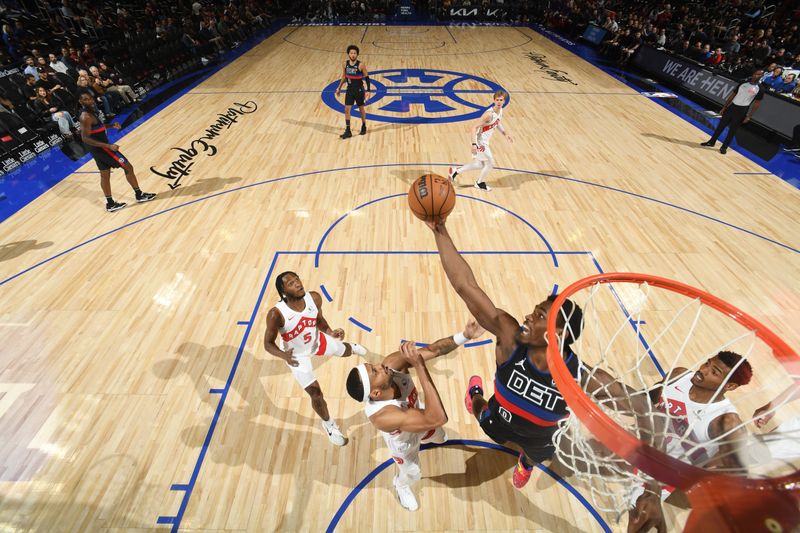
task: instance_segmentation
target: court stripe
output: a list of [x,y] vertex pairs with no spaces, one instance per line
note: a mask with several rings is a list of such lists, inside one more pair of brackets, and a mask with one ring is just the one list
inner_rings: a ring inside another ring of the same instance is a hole
[[[212,194],[208,196],[192,200],[163,210],[133,221],[87,240],[39,262],[11,276],[0,281],[1,286],[23,275],[64,255],[102,238],[150,219],[181,208],[228,194],[263,185],[310,175],[323,174],[351,170],[388,167],[429,166],[449,167],[454,163],[395,163],[391,164],[376,164],[312,171],[261,181]],[[794,247],[715,217],[659,199],[613,187],[583,180],[534,171],[504,167],[497,167],[498,170],[514,172],[547,177],[606,190],[652,202],[704,218],[776,245],[792,252],[800,254],[800,249]],[[325,253],[318,250],[317,256]],[[393,196],[405,195],[404,192]]]
[[372,328],[364,324],[351,316],[351,317],[348,318],[349,321],[364,330],[368,332],[372,332],[373,330]]
[[320,288],[321,290],[328,302],[332,302],[333,300],[331,296],[329,294],[326,288],[322,283],[320,286]]
[[[364,488],[379,474],[395,462],[390,458],[377,466],[365,476],[347,496],[331,520],[325,533],[333,533],[343,515],[353,501]],[[611,529],[592,504],[569,483],[548,467],[537,463],[536,467],[548,475],[563,487],[583,505],[597,522],[604,532],[611,533]],[[517,458],[519,452],[497,444],[483,441],[463,439],[457,439],[448,441],[442,444],[424,444],[420,447],[422,451],[434,448],[454,446],[471,446],[497,450]]]

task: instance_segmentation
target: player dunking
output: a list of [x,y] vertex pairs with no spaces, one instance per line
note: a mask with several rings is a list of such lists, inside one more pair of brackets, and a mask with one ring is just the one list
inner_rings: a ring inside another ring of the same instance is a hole
[[[403,343],[400,350],[388,355],[381,364],[364,363],[351,370],[346,383],[347,391],[355,400],[365,403],[365,411],[369,420],[381,433],[398,468],[393,484],[401,505],[412,512],[419,508],[411,488],[421,477],[419,458],[420,445],[427,442],[442,443],[447,439],[442,427],[447,421],[447,416],[436,388],[425,366],[426,361],[448,353],[470,340],[478,337],[485,332],[474,320],[470,320],[463,331],[417,350],[413,342]],[[419,402],[417,390],[408,371],[411,366],[415,369],[421,384],[427,406]]]
[[341,81],[336,93],[339,97],[342,88],[346,83],[347,87],[345,97],[345,116],[346,128],[344,132],[340,137],[344,139],[352,137],[350,126],[351,114],[351,110],[354,103],[358,105],[362,121],[360,134],[365,135],[367,131],[366,122],[365,95],[364,83],[366,83],[366,93],[371,90],[370,80],[367,69],[365,64],[357,59],[360,51],[356,45],[349,45],[347,49],[348,58],[345,62]]
[[[276,279],[276,288],[281,300],[268,313],[266,321],[267,325],[264,344],[266,351],[284,360],[290,368],[293,375],[302,388],[311,396],[313,410],[321,417],[323,426],[332,443],[343,447],[347,441],[345,436],[336,423],[330,416],[326,402],[314,372],[311,360],[311,356],[334,355],[340,357],[347,357],[354,353],[361,356],[366,355],[366,349],[358,344],[341,342],[345,334],[342,329],[331,330],[321,311],[322,301],[320,295],[314,291],[306,292],[299,277],[294,272],[282,272]],[[279,349],[275,342],[279,332],[285,349]]]
[[[547,342],[545,338],[547,319],[555,295],[536,305],[532,313],[526,316],[522,325],[506,311],[497,308],[477,283],[471,268],[457,250],[443,222],[427,223],[433,230],[442,265],[451,284],[481,326],[496,335],[495,353],[496,367],[494,395],[486,402],[481,377],[474,376],[470,378],[465,401],[466,408],[476,417],[485,433],[499,444],[514,443],[522,449],[513,477],[514,487],[521,488],[528,482],[534,463],[549,459],[556,453],[552,439],[559,420],[568,415],[567,404],[553,383],[546,360]],[[577,355],[571,351],[570,345],[581,334],[582,310],[570,300],[566,300],[556,321],[564,358],[570,373],[578,378],[584,368]]]
[[503,106],[509,94],[501,90],[494,93],[494,102],[470,128],[471,136],[471,151],[474,158],[472,162],[458,168],[450,167],[449,172],[450,179],[455,182],[457,175],[465,171],[482,170],[474,186],[485,191],[491,191],[490,187],[486,184],[485,180],[489,173],[493,169],[495,164],[489,144],[495,128],[499,130],[513,144],[513,138],[505,130],[501,122],[503,113]]
[[[102,190],[106,198],[106,211],[111,212],[124,208],[127,204],[114,201],[111,192],[110,180],[111,168],[123,168],[127,180],[135,192],[136,200],[141,203],[153,200],[157,196],[153,193],[147,193],[141,191],[133,168],[129,161],[119,152],[119,146],[115,144],[110,144],[106,132],[106,127],[101,120],[102,114],[97,111],[93,95],[89,91],[85,90],[79,93],[79,102],[82,107],[79,117],[81,128],[81,138],[94,158],[100,172]],[[114,123],[111,128],[120,129],[119,123]]]

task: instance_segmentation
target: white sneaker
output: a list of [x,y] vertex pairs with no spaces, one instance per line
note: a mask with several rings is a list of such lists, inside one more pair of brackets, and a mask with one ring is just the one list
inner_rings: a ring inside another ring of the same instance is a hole
[[451,182],[455,184],[456,178],[456,171],[455,167],[450,166],[448,170],[448,176]]
[[334,444],[338,446],[343,446],[347,443],[347,439],[336,423],[332,419],[328,421],[323,421],[323,426],[328,436],[330,441]]
[[474,185],[475,188],[482,190],[487,192],[493,190],[484,182],[476,182]]
[[367,353],[367,349],[361,345],[357,343],[351,343],[353,342],[347,344],[350,344],[352,352],[353,353],[360,356],[366,356]]
[[398,487],[397,482],[397,476],[395,476],[393,480],[393,484],[397,495],[400,501],[402,507],[403,507],[410,511],[415,511],[419,508],[418,503],[410,487]]

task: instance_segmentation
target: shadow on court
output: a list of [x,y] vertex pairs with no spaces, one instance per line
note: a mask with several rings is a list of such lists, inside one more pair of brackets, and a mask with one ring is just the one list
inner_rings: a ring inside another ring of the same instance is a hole
[[191,177],[188,178],[189,183],[183,183],[178,187],[174,189],[167,188],[163,190],[158,191],[156,200],[168,198],[189,196],[196,197],[203,197],[226,188],[227,186],[242,181],[242,177],[221,178],[223,177],[201,178],[192,181]]
[[46,241],[40,242],[36,240],[23,240],[0,245],[0,262],[10,260],[21,256],[28,252],[41,249],[47,248],[53,245],[53,241]]
[[690,141],[683,139],[678,139],[656,134],[648,133],[642,133],[643,136],[663,142],[691,147],[696,148],[704,148],[699,144],[706,138],[700,138],[700,140],[694,141]]
[[[450,488],[453,497],[472,503],[491,506],[504,516],[515,516],[531,520],[543,529],[562,532],[577,532],[582,530],[564,517],[549,513],[534,503],[524,492],[528,491],[532,494],[549,489],[557,483],[545,473],[537,469],[533,472],[533,477],[525,489],[518,491],[511,486],[510,480],[513,468],[517,461],[515,457],[496,450],[459,446],[458,448],[466,452],[475,451],[465,462],[463,472],[454,472],[432,476],[426,476],[431,482],[444,485]],[[498,484],[502,487],[499,491]]]

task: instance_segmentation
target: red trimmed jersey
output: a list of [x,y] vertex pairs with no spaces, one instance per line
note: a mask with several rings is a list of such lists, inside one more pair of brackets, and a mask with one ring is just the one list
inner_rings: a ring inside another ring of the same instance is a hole
[[280,312],[284,319],[284,326],[279,328],[284,350],[292,348],[294,356],[310,356],[316,353],[319,341],[319,332],[317,328],[317,319],[319,312],[310,292],[306,292],[304,298],[305,308],[299,312],[292,309],[283,301],[278,302],[275,307]]

